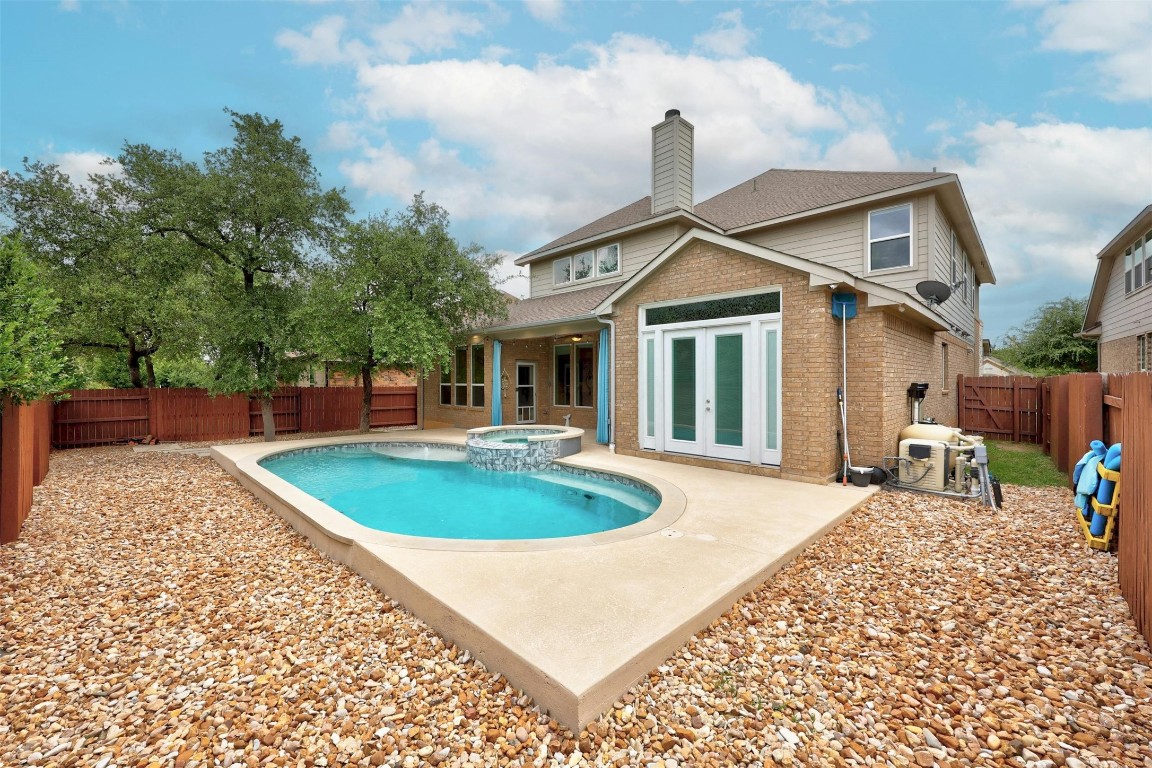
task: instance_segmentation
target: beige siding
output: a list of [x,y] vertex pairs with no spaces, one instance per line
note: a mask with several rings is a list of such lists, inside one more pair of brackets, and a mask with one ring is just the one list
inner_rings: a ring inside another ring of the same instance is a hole
[[1104,343],[1141,333],[1152,332],[1152,286],[1146,285],[1138,290],[1126,295],[1124,291],[1124,255],[1122,251],[1113,261],[1112,271],[1109,276],[1099,316],[1102,325],[1100,342]]
[[[952,279],[952,224],[941,206],[937,204],[931,206],[934,215],[930,274],[932,279],[951,285]],[[962,287],[955,289],[951,298],[937,307],[937,312],[947,319],[950,323],[971,334],[975,339],[978,301],[978,289],[975,289],[971,299],[966,298]],[[962,252],[961,267],[965,265]],[[914,285],[909,292],[915,294]]]
[[678,207],[688,210],[692,210],[693,126],[679,117],[675,117],[653,128],[653,212],[661,212]]
[[[912,268],[866,275],[868,209],[858,209],[748,233],[739,237],[753,243],[839,269],[915,295],[914,286],[928,277],[929,231],[931,195],[913,199],[914,241],[914,256]],[[892,201],[877,207],[889,207],[908,201]]]
[[607,241],[598,245],[606,245],[612,242],[619,242],[621,247],[621,263],[622,273],[589,280],[585,280],[557,287],[553,285],[553,259],[529,264],[530,284],[530,297],[537,297],[572,290],[576,290],[604,282],[615,282],[629,278],[655,257],[685,231],[683,227],[673,224],[668,224],[663,226],[639,232],[625,237],[618,241]]

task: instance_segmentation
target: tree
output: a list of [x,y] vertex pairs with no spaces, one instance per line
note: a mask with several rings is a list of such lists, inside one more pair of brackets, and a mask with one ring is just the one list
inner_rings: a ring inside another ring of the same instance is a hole
[[1066,298],[1042,304],[1023,326],[1012,329],[1006,337],[997,353],[1004,361],[1038,375],[1055,375],[1064,373],[1096,370],[1097,364],[1097,347],[1094,341],[1075,337],[1081,329],[1087,305],[1087,299]]
[[222,393],[246,393],[261,400],[265,440],[275,440],[271,394],[292,368],[301,338],[295,321],[303,283],[314,264],[314,249],[325,247],[344,222],[350,207],[339,190],[321,191],[319,176],[298,137],[285,138],[282,124],[257,114],[242,114],[228,110],[235,133],[232,145],[205,154],[203,167],[188,163],[174,153],[157,151],[146,145],[128,145],[118,160],[125,170],[117,191],[139,209],[150,234],[183,239],[205,257],[206,294],[202,298],[201,332],[212,375],[209,389]]
[[364,386],[359,431],[369,430],[373,376],[381,366],[425,370],[448,361],[458,336],[485,318],[502,317],[507,310],[503,294],[495,288],[490,276],[499,259],[474,244],[463,248],[449,233],[448,212],[418,194],[403,213],[394,217],[376,217],[350,224],[330,263],[318,272],[311,288],[307,311],[315,348],[326,358],[358,372]]
[[67,374],[67,360],[61,350],[61,340],[52,322],[57,304],[19,240],[8,234],[0,238],[0,401],[9,399],[18,404],[35,400],[60,390]]
[[166,340],[179,334],[189,292],[187,282],[195,277],[199,256],[176,238],[150,238],[141,219],[139,201],[126,197],[122,190],[134,183],[132,179],[117,179],[115,174],[93,174],[84,185],[75,183],[55,166],[25,161],[25,175],[3,173],[0,203],[45,269],[60,303],[60,328],[67,347],[90,357],[119,360],[126,364],[130,386],[143,387],[146,381],[140,370],[143,363],[148,386],[156,386],[152,357]]

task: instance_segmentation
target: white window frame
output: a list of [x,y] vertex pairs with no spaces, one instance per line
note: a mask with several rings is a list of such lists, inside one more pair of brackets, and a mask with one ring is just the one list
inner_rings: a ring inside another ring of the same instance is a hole
[[[600,278],[616,276],[622,274],[622,245],[618,242],[559,258],[553,261],[553,285],[558,286],[564,286],[576,283],[590,282]],[[591,267],[588,275],[583,277],[576,277],[576,269],[577,261],[585,257],[590,259]],[[616,268],[610,272],[601,271],[601,266],[610,251],[614,251],[616,258]],[[562,263],[566,263],[569,279],[564,282],[557,282],[556,277],[556,270]]]
[[950,379],[948,371],[950,359],[949,346],[947,342],[941,342],[941,390],[942,394],[946,394],[950,391],[949,380]]
[[[566,285],[571,283],[573,275],[572,268],[572,256],[566,256],[553,261],[553,281],[554,285]],[[568,278],[566,281],[556,281],[556,275],[557,269],[562,263],[566,263]]]
[[[913,206],[911,202],[868,211],[867,216],[867,238],[865,258],[868,273],[885,273],[914,268],[915,264],[915,222]],[[872,247],[873,243],[885,242],[904,238],[908,238],[908,260],[906,264],[874,269],[872,265]],[[906,234],[900,234],[876,238],[872,238],[872,215],[903,209],[907,209],[908,217],[908,230]]]
[[1137,369],[1142,372],[1149,371],[1152,367],[1152,359],[1149,358],[1152,351],[1152,333],[1141,334],[1137,338]]

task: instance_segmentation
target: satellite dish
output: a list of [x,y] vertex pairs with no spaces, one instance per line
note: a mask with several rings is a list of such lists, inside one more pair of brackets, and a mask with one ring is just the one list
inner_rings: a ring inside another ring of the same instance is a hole
[[951,296],[952,290],[947,284],[939,281],[927,280],[916,284],[915,289],[920,296],[930,305],[933,306],[943,303]]

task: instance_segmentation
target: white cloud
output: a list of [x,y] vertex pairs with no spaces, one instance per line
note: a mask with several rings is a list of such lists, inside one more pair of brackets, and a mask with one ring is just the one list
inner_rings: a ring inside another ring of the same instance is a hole
[[1094,69],[1106,86],[1105,96],[1114,101],[1152,100],[1152,48],[1148,44],[1148,34],[1152,27],[1152,2],[1078,2],[1044,5],[1038,24],[1046,36],[1042,44],[1044,49],[1095,55]]
[[506,218],[522,228],[516,238],[539,243],[649,193],[650,129],[673,106],[696,125],[696,199],[701,200],[772,166],[815,167],[826,164],[822,146],[811,134],[828,131],[846,141],[836,152],[862,151],[853,163],[895,164],[895,155],[877,127],[883,111],[867,99],[822,91],[798,81],[778,65],[759,56],[720,60],[677,53],[655,40],[619,34],[605,44],[585,46],[586,60],[578,65],[543,60],[531,67],[485,60],[443,60],[413,65],[382,64],[357,69],[364,120],[377,124],[395,120],[427,126],[428,141],[403,145],[398,135],[342,165],[352,187],[403,200],[422,188],[460,219]]
[[96,151],[68,152],[57,152],[50,149],[45,154],[43,159],[46,163],[58,166],[61,171],[70,177],[74,184],[86,184],[90,175],[99,175],[118,176],[122,171],[121,166],[106,155]]
[[292,52],[297,63],[304,64],[333,64],[347,60],[341,44],[341,38],[347,21],[341,16],[329,16],[314,24],[306,35],[293,30],[283,30],[276,35],[276,43]]
[[1089,283],[1095,264],[1092,258],[1152,196],[1152,180],[1146,163],[1133,162],[1133,158],[1152,158],[1152,128],[1131,129],[1095,128],[1077,123],[1052,122],[1032,125],[1003,121],[979,124],[964,137],[973,152],[971,161],[940,160],[941,169],[958,172],[999,280],[1009,284],[1047,275],[1067,275],[1068,282]]
[[539,21],[549,24],[555,24],[561,19],[564,13],[565,9],[563,0],[525,0],[524,4],[529,14]]
[[869,67],[865,64],[859,63],[853,64],[843,63],[834,65],[830,68],[834,72],[847,72],[866,71]]
[[872,33],[866,15],[857,21],[828,12],[825,6],[814,4],[797,4],[790,15],[789,28],[806,30],[812,33],[813,39],[835,47],[846,48],[856,45],[869,39]]
[[754,35],[743,23],[741,10],[735,9],[718,15],[711,29],[694,37],[693,44],[696,49],[722,57],[740,57],[746,55],[747,47],[754,40]]
[[80,5],[79,0],[60,0],[58,8],[62,11],[67,12],[78,12],[80,9]]
[[275,36],[276,43],[291,52],[296,62],[302,64],[370,63],[384,61],[404,63],[421,54],[435,54],[455,48],[462,37],[483,34],[486,26],[480,17],[461,12],[452,7],[431,3],[417,3],[402,7],[399,13],[386,23],[367,26],[367,39],[345,39],[347,20],[340,16],[328,16],[308,29],[307,35],[295,30],[282,30]]

